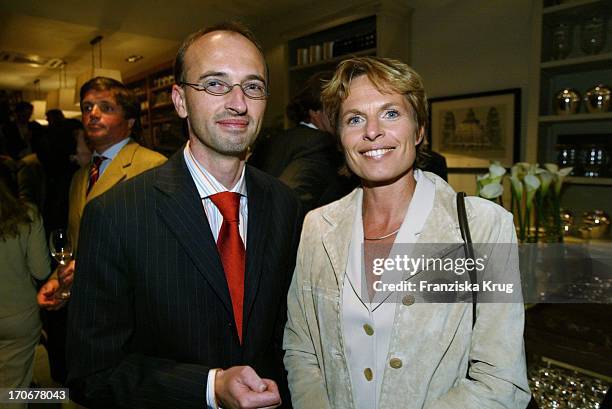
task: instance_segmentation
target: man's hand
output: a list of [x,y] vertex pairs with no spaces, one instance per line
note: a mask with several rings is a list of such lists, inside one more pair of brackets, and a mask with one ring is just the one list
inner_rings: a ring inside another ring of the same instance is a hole
[[74,278],[75,265],[75,261],[74,259],[64,266],[59,265],[57,269],[59,281],[64,287],[69,289],[72,283]]
[[54,278],[49,278],[47,282],[42,286],[38,292],[37,296],[37,300],[39,307],[49,310],[57,310],[65,304],[67,300],[63,300],[56,297],[60,286],[58,279]]
[[58,266],[56,271],[58,276],[62,281],[64,288],[62,288],[58,279],[53,276],[48,279],[46,283],[42,286],[37,295],[37,302],[40,307],[49,310],[57,310],[63,307],[66,303],[67,299],[62,299],[58,296],[61,291],[66,292],[70,287],[74,277],[75,262],[73,260],[65,266]]
[[267,408],[275,408],[281,405],[281,400],[277,385],[274,381],[260,378],[254,370],[248,366],[237,366],[221,371],[217,371],[215,381],[215,395],[219,405],[225,409],[244,409]]

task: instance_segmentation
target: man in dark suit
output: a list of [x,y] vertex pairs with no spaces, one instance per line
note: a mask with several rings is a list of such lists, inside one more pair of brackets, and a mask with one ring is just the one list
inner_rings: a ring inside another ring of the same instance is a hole
[[273,178],[245,164],[246,151],[260,129],[267,98],[267,71],[263,53],[250,32],[234,22],[193,33],[182,45],[175,61],[175,79],[172,96],[178,115],[187,120],[190,141],[164,165],[121,184],[87,204],[82,221],[77,266],[69,311],[68,380],[72,398],[89,407],[164,408],[243,408],[270,407],[290,403],[282,359],[282,337],[286,316],[286,294],[294,267],[302,217],[299,202],[291,190]]
[[286,109],[287,116],[296,126],[262,141],[257,144],[253,154],[249,159],[250,164],[278,178],[294,190],[298,195],[303,206],[306,211],[310,210],[315,207],[330,183],[336,176],[336,172],[344,160],[339,150],[333,128],[323,111],[320,97],[322,82],[330,79],[333,73],[329,72],[321,72],[310,77],[301,91],[291,100]]

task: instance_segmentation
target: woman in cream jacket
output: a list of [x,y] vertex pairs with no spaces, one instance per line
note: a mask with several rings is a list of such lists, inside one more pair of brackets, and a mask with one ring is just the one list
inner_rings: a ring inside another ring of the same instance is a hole
[[[327,115],[337,128],[349,167],[361,178],[362,185],[343,199],[309,213],[305,221],[294,275],[288,298],[288,319],[284,336],[285,359],[293,406],[297,409],[353,408],[357,409],[436,408],[525,408],[529,400],[523,341],[524,312],[521,302],[477,303],[477,322],[472,329],[472,303],[424,303],[410,293],[379,293],[375,284],[381,278],[374,273],[375,259],[396,252],[394,244],[420,245],[418,255],[427,258],[441,257],[448,246],[462,247],[463,242],[458,225],[454,190],[440,178],[417,168],[427,120],[427,103],[421,79],[410,67],[396,60],[373,57],[361,57],[343,61],[322,94]],[[482,199],[470,198],[466,205],[473,243],[517,243],[511,215],[502,208]],[[511,282],[518,283],[518,267],[511,262],[497,267]],[[414,271],[408,282],[426,278],[427,271]]]

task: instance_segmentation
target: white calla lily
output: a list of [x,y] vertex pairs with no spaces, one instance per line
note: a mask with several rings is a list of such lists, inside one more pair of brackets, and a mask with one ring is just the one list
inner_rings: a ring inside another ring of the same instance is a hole
[[510,177],[511,185],[512,190],[514,195],[520,203],[521,199],[522,201],[523,193],[523,185],[521,181],[518,177],[514,175]]
[[545,168],[550,172],[554,174],[558,172],[558,165],[553,163],[548,163],[544,164]]
[[543,169],[539,169],[542,171],[537,173],[537,175],[541,183],[541,188],[542,196],[546,196],[548,192],[549,187],[553,181],[554,180],[554,176],[550,171]]
[[560,169],[556,164],[552,163],[547,163],[544,165],[548,171],[552,174],[555,186],[555,195],[559,195],[565,178],[573,171],[573,167],[565,167]]
[[489,173],[492,180],[497,182],[501,181],[502,177],[506,174],[506,170],[498,161],[492,163],[489,167]]
[[541,184],[540,180],[535,175],[529,174],[524,177],[524,182],[526,193],[526,205],[527,211],[531,209],[534,197]]
[[503,187],[498,183],[492,183],[485,185],[480,191],[480,196],[486,199],[490,200],[495,199],[499,197],[503,194]]

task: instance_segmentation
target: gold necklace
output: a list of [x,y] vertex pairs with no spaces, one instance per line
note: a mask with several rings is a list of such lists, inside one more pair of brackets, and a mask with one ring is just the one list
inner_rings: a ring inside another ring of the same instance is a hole
[[401,225],[399,228],[392,232],[383,236],[371,238],[365,237],[365,234],[364,236],[364,240],[373,241],[383,240],[384,239],[390,237],[399,232]]

